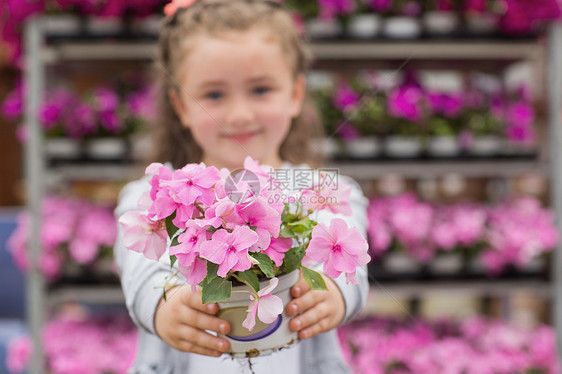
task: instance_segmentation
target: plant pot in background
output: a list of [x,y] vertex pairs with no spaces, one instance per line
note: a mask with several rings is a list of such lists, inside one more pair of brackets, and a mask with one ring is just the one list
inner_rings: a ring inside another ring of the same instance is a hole
[[306,29],[308,36],[312,39],[330,39],[339,37],[342,33],[343,29],[342,25],[340,21],[336,19],[326,19],[314,18],[316,19],[311,19],[306,22]]
[[385,153],[388,157],[399,158],[413,158],[417,157],[421,154],[422,148],[421,143],[419,139],[414,137],[394,136],[390,136],[385,139],[384,144],[384,149]]
[[382,19],[380,15],[372,13],[374,14],[362,14],[353,16],[349,21],[347,28],[347,32],[350,37],[360,39],[368,39],[373,38],[379,34],[381,30],[382,26]]
[[366,137],[361,137],[357,139],[350,141],[346,141],[346,147],[347,155],[353,158],[367,159],[377,157],[381,151],[381,147],[380,142],[378,138],[374,136],[368,136]]
[[479,136],[475,137],[471,145],[468,149],[469,153],[476,156],[494,156],[499,154],[502,146],[502,141],[499,136],[490,135],[485,136]]
[[450,157],[457,156],[460,152],[460,146],[456,137],[452,136],[435,136],[428,139],[426,149],[428,154],[435,157]]
[[501,154],[507,156],[532,156],[536,155],[537,151],[536,145],[532,144],[523,144],[515,143],[507,139],[504,139],[500,147]]
[[[229,354],[235,358],[244,358],[268,355],[278,350],[290,347],[298,342],[298,333],[289,329],[290,318],[285,311],[287,304],[291,301],[290,289],[299,279],[300,272],[296,270],[288,274],[278,276],[279,282],[273,293],[283,300],[283,311],[272,324],[267,325],[256,319],[256,324],[252,332],[248,331],[242,324],[247,315],[248,305],[250,301],[248,292],[233,292],[237,291],[249,291],[249,287],[245,285],[234,286],[231,298],[218,303],[219,307],[218,317],[227,320],[231,326],[231,331],[229,335],[218,335],[229,341],[230,347]],[[260,282],[261,290],[269,284],[269,279]]]
[[108,137],[106,138],[93,138],[87,140],[85,150],[87,157],[94,160],[113,160],[124,159],[128,156],[129,150],[129,144],[125,139],[117,137]]
[[487,14],[482,14],[482,15],[470,17],[467,17],[465,22],[466,26],[466,32],[471,35],[477,36],[488,35],[492,34],[496,32],[498,28],[498,21],[495,15]]
[[403,252],[389,252],[384,255],[383,260],[383,266],[386,272],[393,274],[410,274],[408,275],[416,274],[420,272],[422,268],[422,264],[414,258]]
[[441,36],[451,36],[458,28],[459,24],[459,20],[457,16],[454,12],[431,11],[424,13],[422,21],[425,32],[430,35]]
[[439,253],[429,264],[429,268],[432,273],[440,275],[450,275],[457,274],[462,271],[463,267],[463,262],[464,260],[460,253]]
[[113,34],[117,34],[123,32],[123,24],[121,19],[116,17],[89,17],[87,20],[87,31],[92,34],[97,35]]
[[77,160],[82,158],[82,144],[80,140],[69,138],[60,137],[58,138],[47,138],[45,141],[45,148],[44,148],[47,158],[51,159],[68,160]]
[[422,30],[419,20],[417,18],[404,16],[393,16],[385,19],[383,26],[383,33],[386,37],[394,39],[414,39],[418,38],[421,34]]

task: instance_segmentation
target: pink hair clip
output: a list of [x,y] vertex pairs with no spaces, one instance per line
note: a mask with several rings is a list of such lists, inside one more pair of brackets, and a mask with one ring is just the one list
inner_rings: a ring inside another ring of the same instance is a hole
[[164,13],[168,16],[174,15],[176,12],[178,8],[186,8],[192,5],[196,0],[172,0],[171,2],[164,7]]

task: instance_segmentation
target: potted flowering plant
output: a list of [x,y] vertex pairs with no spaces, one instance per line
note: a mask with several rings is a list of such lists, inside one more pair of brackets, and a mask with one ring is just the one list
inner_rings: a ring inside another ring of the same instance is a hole
[[123,230],[123,243],[128,249],[142,253],[148,258],[157,260],[169,249],[172,265],[178,264],[175,281],[165,283],[164,293],[181,279],[194,287],[202,287],[202,303],[219,302],[219,316],[231,322],[232,332],[224,337],[230,341],[230,354],[234,357],[249,357],[268,354],[276,350],[290,346],[298,341],[297,335],[288,328],[289,319],[283,310],[290,300],[289,289],[299,278],[299,270],[312,289],[327,289],[322,277],[310,264],[323,264],[323,272],[334,279],[344,273],[348,282],[355,283],[356,268],[367,264],[370,259],[367,242],[356,229],[348,227],[343,219],[334,217],[329,226],[311,219],[311,213],[324,209],[336,213],[351,214],[348,199],[352,187],[344,185],[335,189],[327,188],[321,183],[285,196],[277,180],[272,177],[273,169],[261,165],[247,156],[243,169],[230,173],[227,169],[217,170],[214,166],[206,167],[204,163],[187,165],[175,171],[161,164],[151,164],[145,171],[151,175],[151,189],[139,202],[144,212],[133,211],[124,214],[119,220]]
[[359,0],[357,6],[357,12],[350,17],[347,27],[347,34],[353,38],[362,39],[367,39],[372,38],[378,35],[382,28],[382,14],[387,12],[390,8],[391,0]]
[[420,36],[422,31],[419,17],[421,13],[421,6],[418,1],[406,0],[392,0],[392,4],[389,12],[384,22],[383,33],[386,37],[396,39],[414,39]]
[[424,3],[423,25],[426,32],[431,35],[444,36],[451,36],[457,29],[459,25],[459,18],[456,12],[459,1],[457,0],[430,0],[425,2]]
[[463,96],[459,93],[428,92],[427,99],[431,114],[428,119],[428,129],[430,136],[427,143],[427,152],[432,156],[449,157],[457,155],[460,151],[459,143],[457,138],[460,132],[461,127],[460,118],[463,112]]

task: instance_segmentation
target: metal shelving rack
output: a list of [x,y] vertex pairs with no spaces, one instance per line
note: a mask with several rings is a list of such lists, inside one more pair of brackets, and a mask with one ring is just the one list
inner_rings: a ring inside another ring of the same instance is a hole
[[[445,65],[467,60],[483,62],[478,68],[496,70],[522,59],[547,61],[549,161],[539,160],[469,160],[378,162],[333,162],[326,166],[339,168],[355,179],[373,179],[388,173],[399,173],[407,177],[436,176],[451,172],[458,172],[470,177],[507,177],[526,172],[538,173],[550,177],[553,206],[556,214],[558,230],[562,234],[562,171],[562,131],[560,115],[562,111],[562,25],[551,25],[546,49],[533,41],[479,40],[429,40],[404,42],[388,41],[353,42],[349,41],[313,43],[312,50],[321,65],[334,66],[345,69],[352,69],[369,63],[369,67],[389,66],[401,60],[408,60],[423,66],[438,57]],[[29,128],[29,138],[25,148],[25,168],[28,208],[31,215],[31,270],[28,277],[27,294],[28,323],[32,334],[34,352],[41,352],[40,332],[46,310],[53,302],[71,299],[89,302],[108,301],[121,302],[117,287],[80,289],[76,288],[57,289],[47,300],[45,283],[37,267],[40,250],[39,231],[41,224],[40,207],[46,184],[42,144],[42,134],[36,114],[45,84],[45,68],[61,61],[152,60],[156,54],[155,37],[98,43],[91,39],[83,41],[71,38],[47,45],[44,21],[40,16],[29,19],[25,29],[25,51],[27,64],[25,70],[26,103],[25,108],[26,123]],[[553,298],[553,321],[557,334],[559,355],[562,359],[562,253],[558,247],[553,256],[551,283],[541,280],[515,281],[478,281],[469,283],[460,281],[430,284],[434,291],[456,289],[471,293],[483,288],[492,294],[499,295],[517,287],[535,290]],[[126,166],[108,165],[63,165],[52,168],[50,172],[62,178],[90,178],[97,173],[104,179],[117,179],[135,170],[143,170],[141,165]],[[410,284],[388,285],[388,290],[405,295],[417,295],[428,287]],[[43,373],[43,358],[41,354],[35,354],[32,361],[30,373]]]

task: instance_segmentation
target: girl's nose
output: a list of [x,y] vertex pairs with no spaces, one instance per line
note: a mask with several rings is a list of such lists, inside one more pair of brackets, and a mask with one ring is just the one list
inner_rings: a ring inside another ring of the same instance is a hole
[[249,102],[243,98],[239,98],[233,99],[229,106],[229,108],[226,120],[228,125],[237,128],[245,127],[246,126],[254,121],[254,115],[253,111]]

